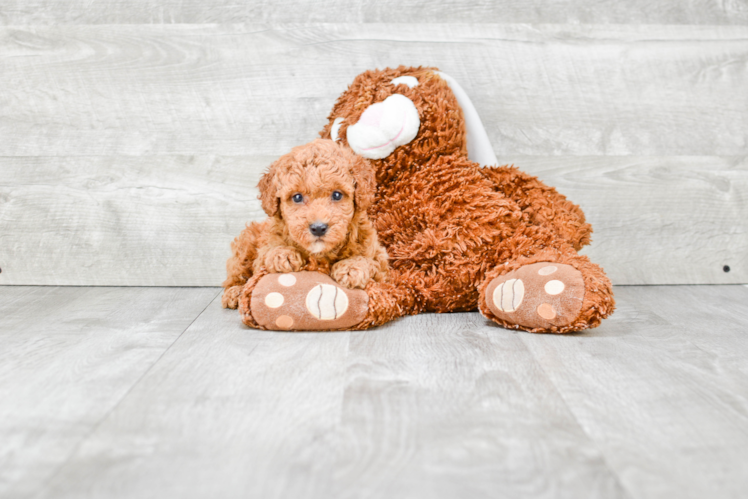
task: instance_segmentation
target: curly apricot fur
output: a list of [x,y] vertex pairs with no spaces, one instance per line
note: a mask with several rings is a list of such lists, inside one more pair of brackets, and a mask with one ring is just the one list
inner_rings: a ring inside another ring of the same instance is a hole
[[[423,312],[481,311],[485,316],[508,328],[540,331],[501,321],[486,306],[485,291],[490,281],[524,265],[540,262],[556,262],[571,265],[581,273],[585,284],[585,294],[580,315],[568,325],[547,330],[559,334],[596,326],[615,309],[611,283],[601,268],[576,251],[589,243],[592,230],[580,208],[535,177],[508,166],[482,167],[468,159],[465,122],[461,108],[448,84],[435,72],[436,68],[402,67],[364,72],[357,76],[336,102],[320,135],[328,140],[335,118],[344,119],[338,131],[339,143],[347,146],[347,127],[357,122],[367,107],[397,93],[411,100],[419,113],[420,127],[416,137],[384,158],[370,162],[376,174],[377,188],[368,212],[390,259],[390,271],[387,280],[372,280],[364,288],[369,298],[367,318],[354,329],[364,329],[385,323],[401,316]],[[245,324],[258,327],[245,305],[258,278],[256,274],[243,290],[240,299]],[[402,76],[416,77],[418,86],[392,85],[392,79]],[[267,210],[280,210],[280,200],[269,196],[262,204]]]
[[[225,290],[222,305],[228,308],[237,308],[236,287],[241,287],[257,272],[285,273],[303,270],[319,270],[328,272],[337,265],[339,281],[344,286],[363,288],[371,280],[382,281],[388,270],[386,250],[379,244],[377,234],[366,212],[374,200],[375,178],[371,165],[348,149],[329,140],[318,139],[308,144],[294,148],[271,165],[258,184],[262,208],[270,217],[264,221],[250,223],[231,245],[232,255],[227,262],[227,278],[223,284]],[[310,233],[310,223],[321,222],[328,225],[328,230],[321,238]],[[334,200],[331,195],[336,190],[342,194],[341,200]],[[292,197],[297,194],[303,195],[303,203],[295,202]],[[350,272],[339,272],[347,268]]]

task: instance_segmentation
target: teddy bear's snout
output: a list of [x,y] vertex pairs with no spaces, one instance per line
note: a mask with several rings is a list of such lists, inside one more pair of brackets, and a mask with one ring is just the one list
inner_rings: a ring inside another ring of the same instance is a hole
[[369,106],[363,113],[357,123],[348,127],[347,132],[348,143],[356,153],[368,159],[381,159],[387,157],[398,147],[409,143],[417,136],[420,125],[420,118],[414,103],[404,95],[398,94],[393,94],[383,101]]

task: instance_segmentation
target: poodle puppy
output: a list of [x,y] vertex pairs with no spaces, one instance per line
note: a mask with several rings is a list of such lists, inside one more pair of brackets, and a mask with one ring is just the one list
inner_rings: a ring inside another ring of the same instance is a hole
[[227,262],[227,279],[223,282],[224,292],[221,302],[225,308],[237,308],[238,297],[245,283],[257,272],[287,273],[305,270],[327,272],[336,282],[345,287],[363,289],[371,280],[382,281],[387,274],[388,260],[386,250],[380,244],[374,227],[367,215],[367,210],[374,200],[375,184],[375,173],[368,162],[345,147],[330,140],[319,139],[307,144],[296,147],[273,163],[258,184],[262,207],[269,217],[264,221],[250,223],[232,243],[232,255]]

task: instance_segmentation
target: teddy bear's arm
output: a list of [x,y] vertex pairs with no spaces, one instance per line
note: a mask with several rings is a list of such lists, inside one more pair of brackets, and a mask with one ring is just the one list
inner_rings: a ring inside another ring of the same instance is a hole
[[519,205],[522,211],[529,216],[532,223],[548,227],[554,230],[563,240],[567,241],[577,250],[590,243],[591,239],[592,227],[586,221],[584,213],[579,206],[573,203],[555,189],[546,185],[536,177],[525,173],[513,166],[485,167],[480,171],[491,181],[496,189]]

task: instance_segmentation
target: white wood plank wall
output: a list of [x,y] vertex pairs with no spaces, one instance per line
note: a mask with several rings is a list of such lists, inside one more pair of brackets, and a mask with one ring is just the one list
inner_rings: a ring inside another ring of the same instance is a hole
[[582,206],[596,231],[587,253],[607,270],[615,284],[748,283],[748,0],[632,1],[426,2],[422,0],[343,2],[240,2],[236,0],[99,2],[36,0],[0,0],[0,284],[109,285],[215,285],[222,281],[230,241],[248,220],[262,217],[254,187],[264,167],[288,149],[315,138],[338,94],[364,69],[401,65],[436,65],[459,80],[477,105],[499,159],[539,176]]

